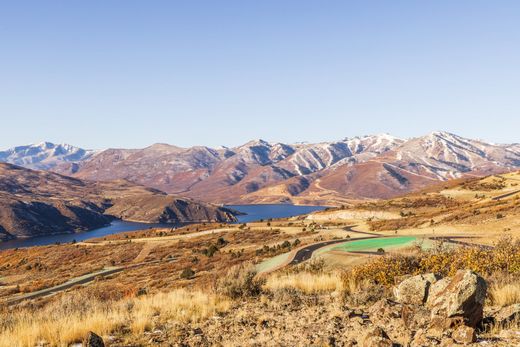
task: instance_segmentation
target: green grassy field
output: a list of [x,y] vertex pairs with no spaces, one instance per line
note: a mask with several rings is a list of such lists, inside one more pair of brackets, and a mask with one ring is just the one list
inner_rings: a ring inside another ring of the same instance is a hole
[[[401,237],[379,238],[354,241],[347,242],[324,247],[314,252],[313,257],[318,256],[327,252],[334,251],[352,252],[361,251],[376,251],[380,248],[387,250],[409,246],[413,245],[415,241],[420,241],[417,237],[411,236],[403,236]],[[429,247],[430,242],[424,242],[421,246],[425,248]]]
[[261,273],[272,270],[287,261],[291,252],[287,252],[266,260],[256,265],[256,269],[257,273]]
[[336,251],[343,251],[347,252],[356,251],[371,251],[376,250],[380,248],[392,248],[411,245],[418,238],[410,236],[404,236],[402,237],[382,238],[353,241],[340,244],[334,246],[329,250]]

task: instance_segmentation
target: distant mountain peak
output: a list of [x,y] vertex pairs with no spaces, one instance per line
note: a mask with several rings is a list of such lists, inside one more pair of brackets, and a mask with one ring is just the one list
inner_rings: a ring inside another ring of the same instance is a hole
[[62,163],[67,162],[77,162],[85,160],[93,156],[97,151],[87,150],[64,143],[60,144],[56,144],[46,141],[44,141],[39,143],[14,147],[0,152],[0,161],[22,166],[33,169],[38,169],[49,170]]

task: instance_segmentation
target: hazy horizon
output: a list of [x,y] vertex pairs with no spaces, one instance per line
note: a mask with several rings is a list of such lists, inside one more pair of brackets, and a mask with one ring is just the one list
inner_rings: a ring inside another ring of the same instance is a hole
[[66,143],[85,148],[141,148],[154,143],[167,143],[185,147],[197,145],[232,147],[257,138],[283,143],[332,141],[367,134],[388,133],[401,138],[420,136],[435,130],[443,130],[469,138],[478,138],[497,143],[517,143],[520,124],[520,70],[517,63],[520,59],[520,3],[512,1],[446,1],[426,2],[406,1],[342,2],[286,1],[253,2],[234,1],[212,2],[100,2],[31,1],[0,4],[0,36],[3,63],[0,67],[0,114],[3,133],[0,149],[42,141]]

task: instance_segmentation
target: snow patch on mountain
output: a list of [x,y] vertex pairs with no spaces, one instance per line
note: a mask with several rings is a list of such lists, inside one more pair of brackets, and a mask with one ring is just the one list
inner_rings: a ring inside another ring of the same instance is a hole
[[56,144],[48,142],[42,142],[40,143],[14,147],[0,152],[0,161],[33,169],[48,170],[53,168],[61,163],[71,163],[83,161],[88,159],[98,152],[91,150],[87,150],[67,144]]

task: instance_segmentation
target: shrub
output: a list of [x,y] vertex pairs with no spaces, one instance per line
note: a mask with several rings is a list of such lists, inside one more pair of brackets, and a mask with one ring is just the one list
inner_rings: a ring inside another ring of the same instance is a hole
[[421,252],[416,255],[395,255],[380,257],[366,264],[354,268],[347,273],[347,277],[357,280],[366,279],[370,281],[384,285],[393,285],[396,278],[408,274],[412,275],[431,272],[446,276],[452,276],[460,269],[469,269],[483,275],[489,275],[495,273],[520,274],[520,240],[513,241],[509,236],[500,240],[493,249],[474,247],[459,247],[455,249],[445,249],[441,248]]
[[223,237],[219,237],[217,241],[217,247],[223,247],[227,245],[228,244],[228,240],[227,242]]
[[181,272],[180,277],[182,279],[190,279],[194,278],[195,274],[195,271],[190,268],[186,268]]
[[222,294],[232,299],[252,297],[259,295],[261,292],[261,288],[265,281],[264,279],[255,277],[257,272],[253,264],[248,263],[244,263],[231,267],[225,276],[218,280],[217,285],[217,292]]

